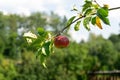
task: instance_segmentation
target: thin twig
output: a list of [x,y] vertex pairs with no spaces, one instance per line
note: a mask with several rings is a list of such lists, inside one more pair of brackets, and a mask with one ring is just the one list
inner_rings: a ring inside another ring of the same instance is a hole
[[62,32],[70,26],[70,25],[83,18],[84,17],[86,16],[82,16],[76,19],[72,22],[66,26],[60,31],[59,32],[56,36],[60,35],[62,33],[64,33]]
[[84,17],[86,16],[82,16],[76,19],[71,23],[61,30],[61,32],[62,32],[68,27],[72,24]]
[[100,7],[101,7],[96,0],[94,0],[95,3]]
[[[64,32],[65,29],[66,31],[67,27],[68,29],[70,25],[81,19],[85,17],[86,16],[82,16],[76,19],[72,22],[66,26],[60,31],[58,33],[56,36],[57,36]],[[116,7],[114,8],[110,8],[109,11],[113,10],[120,9],[120,7]],[[96,14],[95,12],[93,15]]]
[[120,7],[116,7],[114,8],[110,8],[109,11],[112,10],[120,9]]

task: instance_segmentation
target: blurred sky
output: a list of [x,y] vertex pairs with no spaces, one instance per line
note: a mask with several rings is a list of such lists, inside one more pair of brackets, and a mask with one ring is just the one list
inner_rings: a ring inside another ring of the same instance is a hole
[[[5,15],[6,14],[11,13],[23,14],[29,16],[31,12],[42,11],[49,13],[51,12],[49,11],[53,11],[61,16],[67,16],[67,18],[69,18],[74,15],[75,15],[75,13],[70,11],[72,9],[73,5],[76,5],[77,8],[81,9],[81,7],[83,3],[84,0],[0,0],[0,11],[3,11]],[[111,11],[110,10],[109,17],[111,24],[111,26],[109,26],[103,25],[103,29],[101,30],[94,26],[91,26],[91,31],[88,32],[88,31],[83,28],[83,26],[80,27],[80,31],[75,32],[74,30],[73,32],[73,28],[71,28],[70,33],[72,35],[73,39],[77,41],[78,42],[83,39],[87,40],[88,38],[89,33],[92,32],[96,34],[101,34],[104,36],[102,37],[108,38],[111,33],[113,33],[118,34],[120,31],[119,22],[120,24],[120,8],[119,10],[115,10]],[[120,6],[120,0],[97,0],[98,3],[102,6],[104,4],[109,4],[110,8],[115,7],[116,7]]]

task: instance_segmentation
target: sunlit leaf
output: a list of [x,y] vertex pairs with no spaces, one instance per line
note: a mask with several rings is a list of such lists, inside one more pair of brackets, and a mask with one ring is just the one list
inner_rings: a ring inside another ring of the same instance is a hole
[[74,16],[70,18],[67,23],[67,27],[69,25],[70,26],[72,22],[75,18],[77,16]]
[[44,68],[48,68],[47,67],[45,63],[44,61],[42,64]]
[[80,26],[80,22],[82,21],[78,21],[75,25],[74,28],[75,31],[78,31]]
[[42,47],[41,53],[45,55],[47,55],[44,47]]
[[38,39],[38,38],[26,37],[25,38],[27,42],[27,43],[31,45],[34,41]]
[[100,19],[97,15],[96,17],[96,25],[101,29],[102,29],[102,25],[101,24]]
[[50,46],[51,42],[50,41],[46,42],[43,46],[44,52],[45,55],[49,56],[50,52]]
[[90,23],[91,17],[86,17],[83,21],[83,26],[88,30],[90,30],[89,21]]
[[26,37],[35,38],[36,40],[37,36],[35,34],[30,31],[25,33],[24,33],[23,37]]
[[82,11],[83,13],[84,11],[92,6],[92,2],[90,1],[85,1],[85,5],[84,3]]
[[91,5],[96,9],[100,8],[99,7],[99,6],[100,5],[96,4]]
[[91,14],[92,10],[93,9],[89,8],[85,11],[84,15],[88,15]]

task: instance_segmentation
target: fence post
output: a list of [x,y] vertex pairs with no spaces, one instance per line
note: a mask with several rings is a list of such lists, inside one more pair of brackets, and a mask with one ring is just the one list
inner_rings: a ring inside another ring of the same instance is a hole
[[[88,75],[88,80],[120,80],[120,71],[118,70],[116,71],[90,71],[86,74]],[[99,74],[101,77],[98,77]]]

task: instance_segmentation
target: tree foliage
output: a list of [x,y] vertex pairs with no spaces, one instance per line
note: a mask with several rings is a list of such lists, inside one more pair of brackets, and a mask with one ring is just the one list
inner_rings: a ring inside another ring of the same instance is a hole
[[45,68],[41,65],[40,60],[36,59],[35,56],[34,52],[28,51],[29,49],[21,53],[21,57],[17,59],[7,58],[6,57],[1,55],[0,62],[1,60],[0,67],[0,79],[7,80],[5,79],[12,80],[29,80],[39,80],[43,79],[48,80],[54,80],[52,79],[58,80],[62,80],[60,79],[67,80],[71,79],[74,80],[79,80],[79,79],[83,80],[87,79],[87,74],[85,74],[89,71],[108,70],[115,70],[119,69],[119,57],[118,55],[120,54],[119,52],[115,47],[114,43],[113,43],[109,40],[105,39],[101,36],[97,36],[91,33],[89,41],[85,42],[75,43],[77,42],[71,42],[71,43],[68,48],[64,49],[59,49],[55,48],[55,52],[49,56],[46,60],[46,62],[47,68]]

